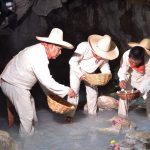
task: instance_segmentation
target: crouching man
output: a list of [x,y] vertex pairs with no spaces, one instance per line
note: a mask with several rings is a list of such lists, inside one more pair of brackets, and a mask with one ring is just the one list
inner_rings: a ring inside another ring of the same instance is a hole
[[[150,39],[144,39],[139,43],[137,43],[131,42],[127,44],[131,47],[131,49],[126,51],[123,55],[118,73],[119,79],[119,85],[121,89],[131,90],[131,89],[135,88],[141,92],[141,96],[142,96],[146,103],[147,117],[150,118],[150,55]],[[126,117],[128,114],[128,110],[127,101],[120,99],[119,102],[118,115]]]

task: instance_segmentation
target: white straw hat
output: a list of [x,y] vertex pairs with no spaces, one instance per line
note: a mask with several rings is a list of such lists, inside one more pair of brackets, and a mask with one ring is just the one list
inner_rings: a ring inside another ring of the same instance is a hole
[[65,41],[63,41],[63,31],[61,29],[57,28],[53,28],[50,33],[48,37],[42,37],[36,36],[36,38],[37,40],[53,44],[59,45],[65,48],[69,49],[73,49],[75,47],[73,45]]
[[150,39],[146,38],[144,39],[138,43],[134,42],[130,42],[127,44],[131,47],[139,46],[143,47],[148,55],[150,55]]
[[108,35],[101,36],[99,35],[91,35],[88,37],[88,41],[90,44],[94,53],[99,56],[105,59],[110,60],[116,59],[119,55],[119,51],[117,46],[116,45],[111,39],[112,38]]

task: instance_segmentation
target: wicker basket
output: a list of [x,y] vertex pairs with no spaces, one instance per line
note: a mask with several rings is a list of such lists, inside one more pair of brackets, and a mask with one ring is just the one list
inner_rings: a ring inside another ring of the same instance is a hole
[[53,111],[57,113],[64,114],[68,113],[74,110],[75,108],[76,107],[72,104],[64,100],[60,97],[56,95],[50,95],[48,96],[47,97],[47,101],[49,108]]
[[130,101],[135,99],[139,97],[140,97],[140,91],[136,90],[128,90],[126,91],[118,91],[117,94],[122,100],[129,100]]
[[86,74],[86,77],[87,81],[86,82],[91,85],[94,86],[103,86],[107,84],[110,80],[111,79],[111,75],[110,74],[102,73],[99,73],[95,74]]

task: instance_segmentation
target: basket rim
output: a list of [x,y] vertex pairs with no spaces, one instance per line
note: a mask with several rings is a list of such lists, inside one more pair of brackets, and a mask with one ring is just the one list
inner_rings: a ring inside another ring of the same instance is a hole
[[93,73],[89,74],[91,73],[86,73],[86,79],[88,79],[84,81],[84,82],[89,84],[93,86],[103,86],[107,84],[111,79],[112,77],[110,73]]
[[[134,100],[134,99],[137,99],[138,97],[140,97],[140,91],[139,90],[135,90],[134,92],[130,92],[131,90],[127,90],[126,92],[125,91],[118,91],[116,93],[122,100]],[[129,93],[130,92],[130,93]]]
[[[57,96],[55,96],[60,98],[60,100],[54,100],[52,97],[48,96],[47,95],[47,100],[50,101],[52,101],[61,105],[63,105],[67,107],[68,107],[75,106],[69,102],[62,99],[61,97]],[[53,97],[54,97],[54,96],[53,95]],[[67,104],[67,105],[66,106],[66,104]],[[69,105],[70,106],[68,106],[68,105]]]
[[[47,102],[48,106],[52,111],[57,113],[64,114],[69,113],[69,112],[74,110],[75,108],[75,106],[67,101],[63,100],[64,99],[56,95],[47,95]],[[60,100],[56,99],[55,101],[54,97],[60,98],[58,99]]]

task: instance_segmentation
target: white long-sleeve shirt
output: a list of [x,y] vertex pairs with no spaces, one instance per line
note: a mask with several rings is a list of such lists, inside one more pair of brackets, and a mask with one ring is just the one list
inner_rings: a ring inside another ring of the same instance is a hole
[[88,42],[84,42],[80,43],[77,47],[77,48],[74,53],[69,62],[71,70],[74,70],[77,74],[79,78],[86,72],[87,73],[94,73],[99,66],[101,72],[104,73],[109,73],[111,74],[110,68],[108,62],[108,60],[101,59],[101,60],[97,62],[96,58],[94,57],[93,56],[91,47]]
[[130,50],[128,50],[123,54],[122,58],[119,71],[118,72],[119,81],[120,81],[124,80],[127,81],[129,77],[131,78],[132,82],[139,83],[143,81],[144,80],[150,79],[150,56],[146,55],[145,56],[145,72],[146,73],[142,74],[131,68],[128,60],[129,58],[129,54]]
[[5,80],[7,82],[15,86],[26,89],[31,89],[36,82],[38,81],[45,87],[50,91],[62,97],[63,97],[68,93],[69,89],[69,87],[62,85],[55,81],[50,73],[50,71],[48,67],[49,61],[46,54],[44,46],[40,44],[38,44],[28,47],[21,51],[15,56],[14,56],[6,66],[1,75],[1,78]]

